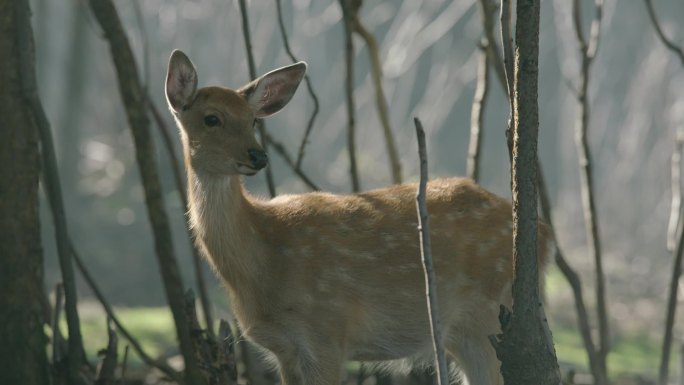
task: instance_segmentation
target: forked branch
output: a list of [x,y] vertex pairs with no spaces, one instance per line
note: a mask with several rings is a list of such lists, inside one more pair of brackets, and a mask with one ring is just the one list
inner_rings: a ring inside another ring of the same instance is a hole
[[[313,102],[313,111],[310,117],[303,137],[299,147],[297,158],[294,169],[299,170],[301,167],[305,151],[304,151],[309,139],[308,139],[312,130],[316,117],[319,111],[319,102],[312,85],[309,75],[305,75],[304,79],[307,87],[308,92]],[[299,61],[293,53],[290,46],[285,27],[282,15],[282,7],[281,0],[276,0],[278,18],[278,22],[285,50],[292,61],[294,63]]]
[[[256,79],[257,75],[255,62],[252,47],[251,37],[247,5],[245,0],[238,0],[241,15],[243,34],[250,76],[250,80]],[[262,119],[258,119],[256,125],[261,138],[261,145],[266,152],[268,148],[268,142],[266,132],[267,132],[265,124]],[[271,167],[266,167],[265,172],[268,190],[271,197],[275,197],[277,195]]]
[[382,127],[391,168],[392,180],[394,184],[398,184],[402,183],[402,179],[401,164],[393,132],[391,127],[387,104],[382,83],[382,68],[379,56],[379,51],[377,43],[374,36],[365,27],[361,22],[359,16],[359,10],[362,4],[362,0],[352,0],[348,2],[349,16],[353,30],[356,33],[364,40],[368,48],[371,67],[371,76],[374,84],[376,108]]
[[595,280],[598,321],[598,350],[596,356],[598,362],[591,364],[596,383],[600,385],[606,384],[607,376],[606,359],[610,349],[609,342],[609,330],[602,256],[599,227],[596,212],[591,154],[588,143],[589,109],[588,93],[591,65],[598,49],[601,26],[603,0],[596,0],[594,17],[592,22],[589,42],[584,36],[582,25],[580,0],[573,0],[573,22],[578,43],[581,63],[581,71],[579,77],[577,91],[577,115],[575,125],[575,139],[579,162],[582,200],[586,234],[590,257],[594,260],[596,272]]
[[19,57],[22,92],[37,126],[41,145],[41,154],[43,179],[54,222],[58,256],[61,270],[65,301],[65,310],[69,337],[68,342],[69,365],[68,369],[69,381],[79,383],[81,365],[86,364],[86,358],[81,334],[79,317],[77,309],[77,298],[75,278],[68,243],[69,237],[53,139],[50,124],[39,97],[35,72],[34,49],[33,33],[31,27],[29,3],[21,1],[16,6],[17,33],[19,52]]

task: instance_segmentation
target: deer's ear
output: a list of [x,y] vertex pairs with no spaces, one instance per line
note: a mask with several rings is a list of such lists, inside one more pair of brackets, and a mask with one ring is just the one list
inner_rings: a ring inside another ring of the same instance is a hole
[[179,112],[193,100],[197,89],[197,75],[195,67],[191,60],[180,50],[174,50],[170,57],[167,74],[165,90],[167,101],[172,111]]
[[280,110],[290,101],[307,70],[307,66],[305,62],[297,62],[299,63],[277,69],[268,73],[241,87],[238,91],[247,101],[257,118],[261,118],[272,115]]

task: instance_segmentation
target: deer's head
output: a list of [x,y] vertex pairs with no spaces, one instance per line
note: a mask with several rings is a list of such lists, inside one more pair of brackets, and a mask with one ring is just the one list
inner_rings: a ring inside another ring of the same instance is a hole
[[170,57],[166,83],[166,96],[169,106],[179,125],[189,167],[199,172],[217,175],[232,175],[236,174],[253,175],[268,164],[268,158],[262,147],[255,138],[255,124],[257,119],[269,116],[279,111],[289,102],[306,72],[306,63],[301,62],[274,70],[235,90],[216,86],[197,88],[197,74],[194,64],[182,51],[175,50]]

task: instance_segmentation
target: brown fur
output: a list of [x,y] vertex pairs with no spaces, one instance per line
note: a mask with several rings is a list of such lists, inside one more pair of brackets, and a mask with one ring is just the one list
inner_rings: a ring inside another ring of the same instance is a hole
[[[226,285],[234,312],[245,336],[272,353],[279,366],[283,385],[339,385],[345,360],[392,361],[405,367],[431,360],[431,340],[426,307],[425,284],[420,255],[415,200],[416,184],[404,184],[353,195],[314,193],[280,196],[271,200],[257,199],[243,190],[240,173],[247,173],[237,165],[251,163],[246,151],[261,148],[255,140],[252,125],[255,113],[250,106],[250,96],[225,88],[209,87],[198,90],[184,111],[171,106],[180,128],[188,174],[190,221],[201,249]],[[433,252],[446,348],[472,385],[500,384],[499,364],[487,337],[500,331],[497,316],[500,304],[511,306],[512,256],[511,204],[462,177],[429,181],[427,195]],[[539,266],[546,266],[551,238],[545,226],[540,224],[539,241]],[[222,127],[205,127],[202,120],[209,113],[221,115]],[[172,56],[169,75],[174,77],[174,60]]]

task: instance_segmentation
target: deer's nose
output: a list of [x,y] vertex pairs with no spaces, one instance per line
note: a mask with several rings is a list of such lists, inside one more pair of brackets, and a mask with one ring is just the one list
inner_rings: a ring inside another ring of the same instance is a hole
[[248,150],[248,154],[252,163],[254,168],[258,169],[262,169],[267,166],[268,162],[268,157],[265,151],[261,150],[253,149]]

